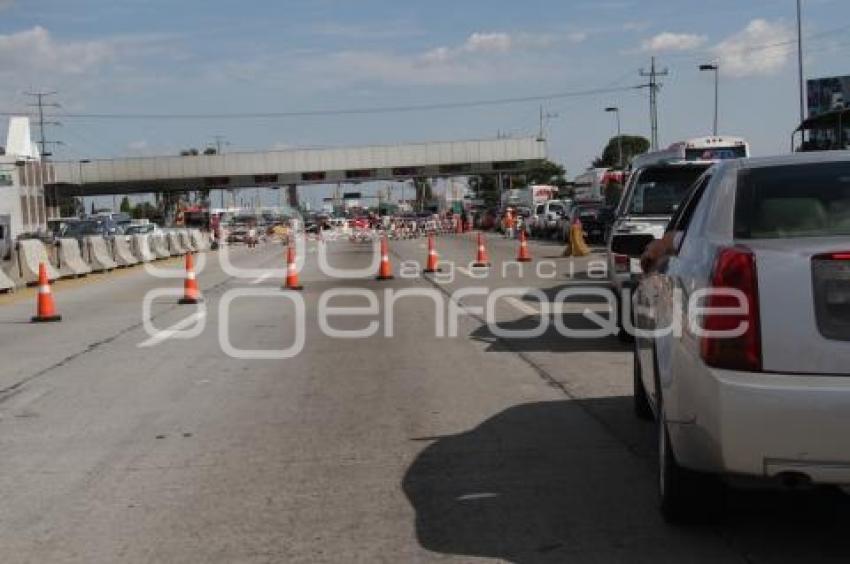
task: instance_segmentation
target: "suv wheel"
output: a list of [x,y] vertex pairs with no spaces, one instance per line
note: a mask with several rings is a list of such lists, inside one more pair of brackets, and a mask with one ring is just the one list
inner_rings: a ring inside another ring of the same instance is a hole
[[672,448],[664,415],[661,408],[658,424],[658,482],[661,513],[667,522],[677,524],[705,523],[716,521],[722,513],[724,501],[724,487],[716,476],[694,471],[681,467],[676,460]]

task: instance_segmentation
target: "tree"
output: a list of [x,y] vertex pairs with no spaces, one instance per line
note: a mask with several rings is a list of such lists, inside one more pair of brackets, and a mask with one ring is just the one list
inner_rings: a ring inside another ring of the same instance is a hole
[[500,191],[498,185],[498,177],[495,175],[483,175],[479,176],[470,177],[468,183],[469,188],[473,191],[476,199],[482,200],[485,206],[491,207],[497,205],[500,201]]
[[433,194],[430,179],[418,177],[413,179],[416,196],[416,203],[417,209],[422,210],[428,205],[430,204],[433,199]]
[[619,202],[623,192],[623,188],[622,184],[615,182],[610,182],[605,186],[605,190],[604,197],[605,195],[606,204],[613,207],[617,206]]
[[189,148],[191,149],[185,149],[180,151],[180,156],[195,156],[199,155],[199,153],[198,149],[194,148]]
[[[623,163],[625,168],[634,156],[647,152],[650,148],[650,144],[649,140],[641,136],[622,135],[619,139],[622,139]],[[597,168],[619,168],[619,148],[618,137],[614,136],[609,141],[603,151],[602,155],[593,161],[593,166]]]
[[120,206],[120,212],[131,214],[133,207],[131,203],[128,196],[124,196],[121,201]]
[[155,205],[146,201],[135,206],[132,211],[132,217],[135,219],[154,219],[160,217],[161,214]]
[[527,185],[534,185],[541,184],[558,186],[560,189],[567,185],[566,174],[565,168],[559,164],[549,160],[545,160],[528,171],[525,175]]
[[204,149],[203,154],[206,155],[216,155],[218,150],[214,147],[211,146]]
[[81,198],[64,196],[59,199],[60,217],[71,217],[78,216],[85,213],[85,210]]

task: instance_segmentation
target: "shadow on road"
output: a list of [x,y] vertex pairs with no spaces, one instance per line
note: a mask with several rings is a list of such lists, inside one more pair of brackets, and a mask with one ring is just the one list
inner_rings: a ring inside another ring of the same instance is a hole
[[[601,352],[626,352],[631,350],[631,345],[624,344],[615,336],[588,338],[576,338],[566,336],[559,331],[550,315],[548,328],[542,335],[532,338],[528,338],[521,335],[513,336],[503,332],[518,333],[524,331],[531,331],[541,324],[541,319],[536,316],[530,316],[517,320],[498,323],[499,334],[498,335],[487,325],[481,325],[470,334],[471,338],[488,343],[488,352]],[[575,331],[589,332],[600,330],[599,326],[580,313],[568,313],[566,314],[557,314],[563,322],[564,326]],[[607,319],[607,314],[599,314]]]
[[[653,457],[634,454],[588,414],[630,410],[630,398],[620,397],[578,402],[570,401],[526,404],[502,412],[466,432],[449,436],[417,440],[434,440],[415,460],[404,476],[402,489],[415,510],[415,532],[422,547],[437,553],[498,558],[514,562],[616,561],[621,562],[793,562],[846,561],[850,555],[850,541],[846,534],[850,518],[847,500],[839,494],[828,495],[732,492],[725,522],[713,527],[674,528],[662,522],[657,511]],[[648,432],[642,450],[652,453],[652,432]],[[649,423],[633,422],[651,429]]]

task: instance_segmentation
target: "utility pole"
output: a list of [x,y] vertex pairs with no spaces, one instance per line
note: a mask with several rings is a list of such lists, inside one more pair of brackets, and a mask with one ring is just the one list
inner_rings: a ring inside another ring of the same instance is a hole
[[[54,91],[35,91],[25,93],[34,99],[34,103],[28,105],[37,109],[39,133],[40,157],[42,162],[43,178],[47,171],[46,162],[51,155],[48,147],[52,145],[62,145],[61,141],[49,141],[46,136],[46,132],[45,127],[49,125],[60,127],[61,123],[57,121],[46,121],[44,114],[45,108],[59,108],[60,104],[53,102],[47,102],[45,99],[58,93]],[[45,214],[50,217],[52,208],[57,217],[61,215],[60,206],[58,199],[57,189],[54,184],[52,194],[48,194],[44,189],[44,198],[46,202],[45,209]]]
[[659,146],[658,135],[658,126],[657,95],[662,85],[658,83],[658,77],[668,76],[669,72],[667,68],[661,71],[657,71],[655,57],[653,56],[651,60],[651,69],[648,73],[641,69],[639,73],[641,77],[649,78],[649,83],[642,86],[649,88],[650,94],[650,108],[651,134],[651,150],[657,151]]
[[230,144],[226,139],[225,135],[213,135],[213,141],[212,145],[216,147],[216,154],[222,154],[222,150],[224,146],[229,146]]
[[545,141],[545,127],[549,120],[560,116],[556,113],[544,113],[544,109],[542,103],[539,108],[539,132],[538,136],[537,141]]
[[61,141],[51,141],[47,140],[45,126],[59,126],[62,124],[57,121],[46,121],[44,114],[45,108],[59,108],[60,104],[53,102],[46,102],[47,98],[56,94],[56,91],[37,91],[33,92],[26,92],[26,94],[34,99],[34,103],[28,105],[37,109],[37,116],[39,131],[39,141],[41,157],[44,161],[52,154],[47,148],[51,145],[60,145]]

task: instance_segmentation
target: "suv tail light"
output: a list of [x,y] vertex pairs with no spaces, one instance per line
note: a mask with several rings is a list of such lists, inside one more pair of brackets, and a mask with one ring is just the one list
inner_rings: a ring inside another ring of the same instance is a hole
[[[745,297],[746,312],[741,315],[709,313],[704,316],[702,328],[708,331],[733,331],[746,323],[746,330],[738,337],[712,337],[702,336],[701,341],[701,356],[708,366],[725,369],[757,372],[762,370],[762,361],[757,277],[755,257],[749,249],[738,247],[722,248],[718,253],[712,274],[711,288],[729,288],[739,290]],[[734,296],[710,294],[707,301],[707,308],[739,308],[742,304]]]

